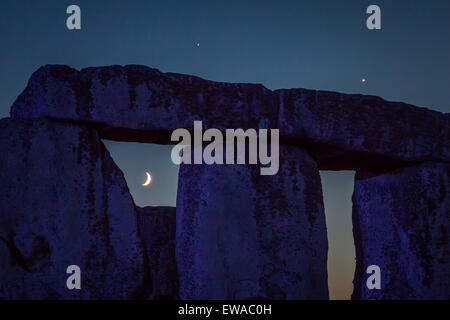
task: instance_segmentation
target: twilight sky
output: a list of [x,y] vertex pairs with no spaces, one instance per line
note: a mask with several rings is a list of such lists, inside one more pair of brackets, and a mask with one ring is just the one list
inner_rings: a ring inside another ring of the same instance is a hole
[[[235,0],[220,1],[174,0],[155,1],[121,0],[46,1],[2,0],[0,4],[0,117],[8,117],[11,104],[24,88],[31,73],[44,64],[66,64],[76,68],[117,64],[143,64],[168,72],[186,73],[217,81],[261,83],[271,89],[298,87],[377,95],[389,100],[402,101],[450,113],[450,0],[379,0],[375,1],[355,0],[297,0],[293,1]],[[170,147],[144,144],[110,142],[106,144],[116,162],[124,172],[131,192],[138,205],[175,205],[178,167],[170,162]],[[354,266],[354,251],[351,226],[351,198],[353,183],[353,172],[322,172],[330,251],[329,270],[330,298],[350,298]],[[82,13],[82,31],[69,31],[66,27],[66,7],[72,4],[80,5]],[[371,4],[380,5],[382,14],[382,30],[370,31],[365,27],[366,9]],[[153,174],[153,182],[149,188],[140,187],[146,170]]]

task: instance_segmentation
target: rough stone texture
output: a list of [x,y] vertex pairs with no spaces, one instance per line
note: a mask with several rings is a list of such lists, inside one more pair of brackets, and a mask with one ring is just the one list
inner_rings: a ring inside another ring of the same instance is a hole
[[137,208],[140,233],[146,249],[148,262],[147,264],[150,271],[153,289],[151,294],[150,299],[178,299],[178,278],[175,255],[176,211],[176,207],[145,207],[143,208]]
[[[232,84],[209,81],[193,76],[161,72],[148,67],[131,65],[123,67],[119,66],[89,68],[78,71],[67,66],[49,65],[38,69],[32,76],[27,87],[12,107],[11,114],[13,118],[33,118],[46,117],[76,121],[83,121],[105,126],[102,131],[111,138],[128,140],[132,139],[153,141],[158,138],[154,133],[158,131],[173,130],[177,128],[192,128],[194,120],[202,120],[204,126],[222,129],[231,128],[267,128],[276,126],[277,102],[271,91],[261,85],[253,84]],[[148,137],[143,131],[153,131]],[[169,133],[165,139],[171,139]],[[137,134],[134,130],[142,131]]]
[[304,150],[296,147],[280,146],[280,169],[277,175],[261,177],[258,165],[181,165],[180,169],[177,202],[177,226],[176,251],[178,270],[180,277],[180,299],[236,299],[259,298],[282,299],[328,299],[327,276],[327,237],[319,172],[316,164]]
[[[281,143],[281,171],[276,176],[260,176],[259,166],[181,166],[177,212],[177,262],[180,274],[181,299],[220,299],[259,298],[290,299],[327,298],[326,254],[327,248],[320,181],[318,169],[359,170],[355,186],[354,224],[358,259],[354,298],[448,298],[448,189],[450,153],[450,115],[370,96],[300,89],[271,91],[257,84],[231,84],[208,81],[192,76],[161,72],[144,66],[114,66],[76,70],[66,66],[48,65],[37,70],[11,109],[12,120],[0,120],[1,171],[0,176],[0,298],[92,298],[147,298],[174,297],[173,265],[162,266],[170,259],[171,243],[163,244],[171,233],[169,216],[154,221],[148,217],[148,209],[141,209],[141,231],[137,225],[135,208],[122,175],[100,142],[100,137],[117,140],[169,143],[171,130],[178,128],[192,128],[194,120],[202,120],[205,128],[279,128]],[[365,269],[369,263],[382,266],[384,290],[367,292],[364,285]],[[80,264],[83,274],[82,291],[69,291],[65,288],[66,266]],[[148,245],[145,253],[139,237],[139,231]],[[167,284],[160,281],[163,273],[170,274]]]
[[93,123],[105,138],[117,140],[169,143],[171,130],[178,128],[192,128],[194,120],[202,120],[205,128],[279,128],[282,141],[305,146],[317,162],[320,169],[350,169],[383,171],[402,166],[407,162],[430,161],[450,161],[450,116],[437,112],[401,103],[391,102],[372,96],[300,89],[270,91],[259,84],[237,84],[208,81],[197,77],[171,73],[165,73],[143,66],[118,66],[87,68],[80,71],[62,65],[46,65],[33,74],[26,88],[13,105],[11,112],[12,118],[50,118]]
[[[53,123],[45,120],[27,120],[23,121],[4,119],[0,121],[0,182],[0,299],[115,299],[140,298],[142,291],[144,268],[142,243],[137,232],[137,221],[133,202],[121,172],[114,163],[94,130],[68,124]],[[81,290],[68,290],[66,286],[68,265],[78,265],[81,269]]]
[[[353,221],[357,263],[355,275],[353,299],[450,299],[450,274],[448,238],[450,215],[450,165],[443,163],[425,163],[420,165],[406,168],[380,175],[358,172],[356,176],[353,204]],[[381,290],[368,290],[366,286],[367,275],[366,270],[369,265],[378,265],[381,269]]]
[[[450,117],[439,112],[417,107],[403,103],[386,101],[379,97],[363,95],[301,89],[276,90],[280,97],[280,106],[279,121],[280,135],[292,142],[303,142],[311,146],[310,150],[314,155],[321,169],[350,170],[360,169],[367,170],[384,170],[403,165],[405,161],[413,162],[429,160],[438,160],[450,161]],[[385,159],[380,160],[380,156],[398,161],[389,162]]]

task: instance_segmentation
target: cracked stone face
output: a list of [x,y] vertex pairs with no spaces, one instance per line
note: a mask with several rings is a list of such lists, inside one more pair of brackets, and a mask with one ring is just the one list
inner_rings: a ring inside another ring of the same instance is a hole
[[181,165],[177,201],[177,261],[180,278],[180,298],[185,299],[239,299],[258,298],[281,299],[328,299],[326,259],[327,255],[327,238],[319,172],[316,164],[304,150],[294,147],[280,146],[280,170],[276,176],[260,176],[259,166],[243,165]]
[[[353,223],[357,261],[354,285],[353,299],[448,299],[450,273],[448,239],[450,212],[449,184],[450,178],[450,164],[429,162],[383,174],[375,174],[364,172],[358,172],[355,179],[355,189],[353,197]],[[381,270],[381,290],[368,290],[366,283],[367,277],[366,270],[369,265],[378,265]]]
[[[127,299],[139,296],[144,273],[143,268],[143,250],[141,241],[137,233],[137,223],[133,202],[121,172],[114,163],[94,130],[69,124],[62,124],[44,120],[23,120],[0,120],[0,144],[5,152],[0,153],[0,194],[0,292],[1,299]],[[82,290],[68,290],[66,286],[67,277],[66,270],[69,265],[79,265],[82,273]]]
[[149,298],[154,300],[169,299],[178,299],[179,283],[175,255],[176,211],[176,207],[160,207],[149,206],[142,208],[137,208],[140,233],[147,253],[147,264],[150,270],[152,292]]

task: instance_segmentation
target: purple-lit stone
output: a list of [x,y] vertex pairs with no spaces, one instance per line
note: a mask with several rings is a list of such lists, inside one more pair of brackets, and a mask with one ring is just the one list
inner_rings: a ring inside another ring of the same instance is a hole
[[280,169],[277,175],[261,177],[258,165],[180,165],[177,205],[177,262],[180,280],[180,299],[241,299],[258,298],[281,299],[328,299],[327,276],[327,239],[320,177],[317,165],[304,150],[296,147],[280,146]]
[[147,253],[146,257],[149,270],[152,291],[149,298],[154,300],[169,299],[178,299],[178,277],[175,256],[175,239],[176,217],[176,207],[155,207],[149,206],[141,208],[137,208],[140,233]]
[[[450,299],[450,272],[448,238],[450,215],[450,164],[430,162],[378,175],[360,172],[356,174],[353,202],[353,223],[357,261],[354,283],[353,299]],[[381,270],[381,289],[367,290],[366,281],[369,276],[365,271],[369,265],[378,265]]]
[[89,123],[99,131],[102,137],[116,140],[170,143],[170,131],[179,128],[192,128],[194,120],[201,120],[205,128],[231,129],[242,128],[279,128],[281,140],[293,144],[305,146],[317,162],[320,169],[385,171],[401,166],[406,162],[429,161],[450,161],[450,116],[434,111],[398,102],[390,102],[373,96],[301,89],[278,90],[272,91],[259,84],[225,83],[205,80],[194,76],[163,72],[144,66],[131,65],[127,66],[91,67],[79,71],[63,65],[47,65],[39,69],[32,75],[26,88],[12,106],[11,113],[12,118],[45,118]]
[[353,170],[384,171],[401,166],[406,166],[405,162],[430,161],[450,161],[450,116],[434,111],[399,102],[390,102],[375,96],[303,89],[275,90],[280,97],[279,123],[280,135],[293,143],[304,143],[309,146],[308,150],[314,156],[321,170]]
[[[94,130],[70,124],[64,124],[43,120],[18,120],[2,119],[0,123],[0,194],[0,299],[120,299],[139,298],[144,295],[144,253],[141,240],[138,235],[137,222],[134,205],[122,173],[114,163]],[[66,270],[69,265],[78,265],[81,269],[81,290],[69,290],[66,286],[67,275]]]

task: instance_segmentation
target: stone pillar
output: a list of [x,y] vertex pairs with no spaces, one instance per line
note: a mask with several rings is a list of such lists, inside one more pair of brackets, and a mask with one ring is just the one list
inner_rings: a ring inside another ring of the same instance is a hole
[[152,288],[152,292],[149,298],[155,300],[170,300],[178,298],[178,278],[175,257],[175,240],[176,218],[176,207],[154,207],[148,206],[143,208],[137,208],[140,233],[147,253],[147,264],[151,276]]
[[[353,197],[353,223],[357,261],[352,299],[450,299],[450,273],[448,239],[450,211],[449,185],[450,175],[450,164],[429,162],[383,174],[374,174],[358,172],[355,179],[355,189]],[[369,265],[376,265],[380,267],[381,275],[381,289],[368,290],[366,283],[367,279],[370,275],[365,273]]]
[[327,274],[327,239],[320,176],[316,164],[302,148],[281,145],[280,150],[280,168],[278,174],[271,176],[261,176],[258,165],[180,165],[177,205],[177,225],[176,252],[180,283],[180,299],[239,299],[258,298],[281,299],[328,299]]
[[[142,243],[137,232],[137,221],[133,202],[122,173],[116,165],[102,144],[96,131],[83,126],[57,123],[45,120],[15,120],[5,119],[0,121],[0,219],[0,299],[119,299],[140,298],[143,291],[144,268]],[[69,265],[78,265],[81,270],[81,290],[70,290],[65,286],[69,276],[66,272]]]

